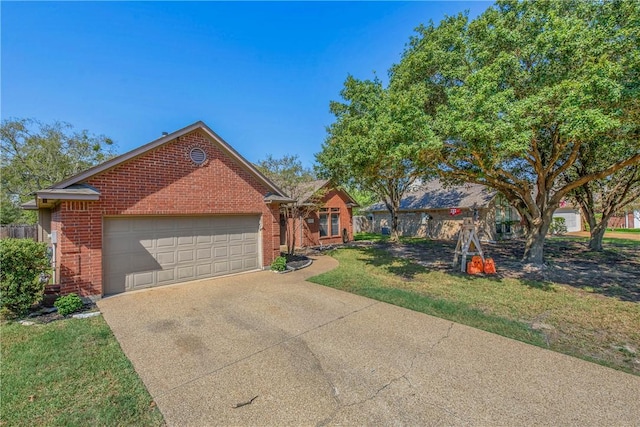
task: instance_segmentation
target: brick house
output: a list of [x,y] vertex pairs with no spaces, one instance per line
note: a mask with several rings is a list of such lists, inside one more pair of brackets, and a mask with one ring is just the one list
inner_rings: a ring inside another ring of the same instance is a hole
[[287,229],[296,235],[296,247],[306,247],[345,243],[353,239],[353,223],[352,208],[359,206],[355,199],[340,187],[334,185],[328,180],[317,180],[308,184],[306,189],[300,197],[302,214],[296,218],[285,218],[286,213],[281,213],[280,222],[281,226],[280,235],[280,245],[286,245]]
[[62,294],[73,292],[94,299],[102,296],[150,287],[261,269],[269,266],[280,252],[280,203],[291,201],[281,190],[202,122],[197,122],[76,175],[50,187],[36,192],[36,199],[24,207],[38,210],[40,237],[52,245],[56,284],[60,284]]

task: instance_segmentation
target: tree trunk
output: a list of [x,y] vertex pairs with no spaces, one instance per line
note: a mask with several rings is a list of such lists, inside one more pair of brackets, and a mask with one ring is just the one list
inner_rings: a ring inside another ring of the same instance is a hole
[[588,245],[589,250],[594,251],[603,251],[603,245],[602,243],[604,234],[606,230],[606,225],[608,221],[603,219],[597,226],[591,228],[590,233],[590,239]]
[[544,262],[544,243],[546,236],[546,231],[542,233],[541,228],[536,228],[529,232],[526,238],[525,249],[523,259],[524,262],[542,266]]
[[399,239],[398,222],[397,209],[392,215],[392,231],[391,240],[398,243]]
[[536,224],[529,224],[526,238],[525,249],[523,259],[524,262],[540,266],[544,264],[544,244],[548,230],[551,224],[553,210],[548,210],[540,217],[540,223]]
[[289,221],[289,213],[287,213],[287,224],[286,231],[287,237],[286,235],[287,245],[287,253],[290,255],[294,255],[295,251],[296,237],[295,229],[296,223],[296,219],[293,212],[291,215],[291,221]]

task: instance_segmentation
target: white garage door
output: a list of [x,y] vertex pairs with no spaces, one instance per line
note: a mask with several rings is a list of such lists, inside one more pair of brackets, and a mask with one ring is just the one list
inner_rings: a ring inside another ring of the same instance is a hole
[[552,217],[561,217],[565,219],[565,223],[567,227],[567,231],[570,232],[580,231],[579,215],[575,213],[571,212],[555,212]]
[[133,290],[253,270],[259,268],[259,216],[209,216],[207,217],[125,217],[105,219],[103,233],[103,262],[104,294],[113,294]]

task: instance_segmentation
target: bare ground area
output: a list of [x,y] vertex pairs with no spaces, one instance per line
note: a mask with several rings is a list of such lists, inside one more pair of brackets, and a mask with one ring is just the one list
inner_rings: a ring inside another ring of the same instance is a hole
[[[640,244],[616,243],[605,243],[605,249],[601,252],[591,252],[587,250],[586,240],[567,237],[557,238],[551,237],[545,243],[545,264],[542,268],[524,264],[521,260],[524,252],[524,241],[519,239],[501,241],[494,243],[482,243],[483,254],[494,259],[497,271],[496,278],[515,278],[526,281],[539,282],[538,286],[552,283],[586,289],[596,293],[626,301],[640,302]],[[454,273],[460,271],[460,267],[454,268],[452,264],[456,241],[428,241],[421,243],[400,244],[380,243],[380,247],[399,257],[409,258],[426,268]]]

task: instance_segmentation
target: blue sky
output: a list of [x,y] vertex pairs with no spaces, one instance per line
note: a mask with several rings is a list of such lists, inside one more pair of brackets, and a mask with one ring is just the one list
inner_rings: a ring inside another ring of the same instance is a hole
[[78,128],[109,136],[116,141],[120,154],[158,138],[163,131],[172,132],[201,119],[250,161],[256,162],[270,155],[298,154],[304,165],[310,167],[326,135],[325,128],[334,120],[328,109],[330,100],[338,100],[342,84],[349,73],[360,79],[372,78],[374,70],[384,80],[390,66],[397,62],[415,27],[430,20],[438,22],[445,16],[469,9],[472,18],[490,6],[489,2],[56,2],[1,2],[1,118],[34,118],[45,122],[66,121]]

